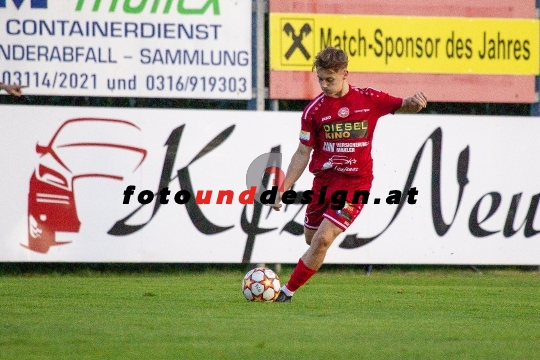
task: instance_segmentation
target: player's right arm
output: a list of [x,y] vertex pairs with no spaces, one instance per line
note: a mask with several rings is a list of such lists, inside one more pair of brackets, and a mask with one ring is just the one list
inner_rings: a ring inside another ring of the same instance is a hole
[[293,155],[290,163],[287,170],[284,183],[284,189],[285,191],[289,190],[300,177],[309,163],[312,147],[307,146],[299,142],[299,145],[296,151]]
[[[290,163],[287,169],[284,182],[284,191],[289,190],[300,177],[303,173],[309,163],[312,147],[300,143],[297,149],[293,155]],[[273,209],[279,211],[281,206],[281,204],[272,207]]]

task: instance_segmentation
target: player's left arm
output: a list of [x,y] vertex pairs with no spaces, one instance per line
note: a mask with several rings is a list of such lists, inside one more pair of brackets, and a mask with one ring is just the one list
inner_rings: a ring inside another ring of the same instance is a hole
[[419,92],[409,97],[403,99],[401,107],[395,113],[416,113],[420,111],[425,108],[426,108],[427,104],[427,96],[423,92]]

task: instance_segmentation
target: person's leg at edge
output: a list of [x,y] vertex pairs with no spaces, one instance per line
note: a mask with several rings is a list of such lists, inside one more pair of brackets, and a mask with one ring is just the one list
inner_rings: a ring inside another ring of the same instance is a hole
[[[310,246],[299,261],[286,285],[282,287],[281,291],[288,297],[292,296],[296,290],[306,283],[319,269],[323,263],[327,251],[337,237],[343,230],[327,219],[323,219],[322,223],[317,230],[304,228],[306,241]],[[289,300],[291,299],[284,299],[282,296],[280,300]]]

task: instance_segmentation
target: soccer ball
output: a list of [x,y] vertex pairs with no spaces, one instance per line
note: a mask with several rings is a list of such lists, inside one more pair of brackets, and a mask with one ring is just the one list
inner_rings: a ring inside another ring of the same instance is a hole
[[279,294],[280,290],[280,283],[278,275],[273,271],[271,269],[259,267],[251,270],[244,276],[242,283],[242,292],[247,300],[252,301],[273,302]]

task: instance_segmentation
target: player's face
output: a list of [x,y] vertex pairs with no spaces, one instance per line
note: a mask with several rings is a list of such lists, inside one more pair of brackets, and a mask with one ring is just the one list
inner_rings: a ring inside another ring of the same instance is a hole
[[319,68],[317,68],[317,73],[318,79],[321,89],[327,96],[332,97],[340,97],[344,95],[348,89],[348,85],[346,79],[349,72],[345,69],[341,69],[337,71]]

